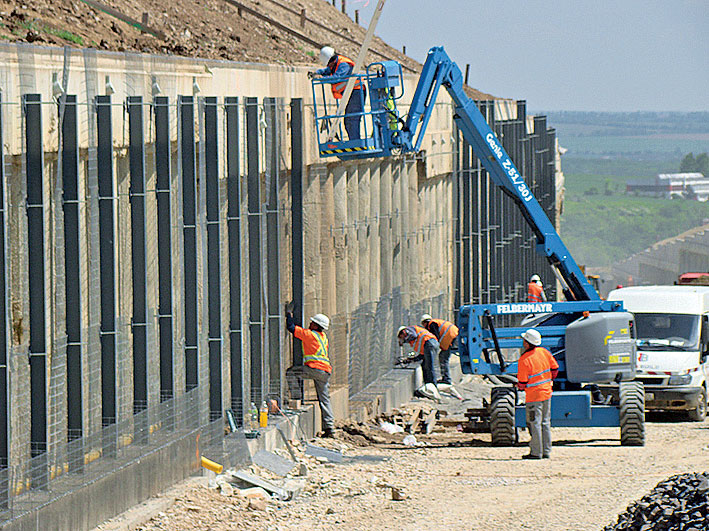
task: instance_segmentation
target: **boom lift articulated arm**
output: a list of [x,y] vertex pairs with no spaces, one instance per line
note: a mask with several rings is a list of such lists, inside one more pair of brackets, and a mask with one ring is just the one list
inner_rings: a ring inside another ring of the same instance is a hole
[[455,103],[454,118],[465,139],[472,147],[493,180],[516,204],[537,238],[539,252],[545,255],[563,286],[567,300],[592,301],[599,300],[598,294],[589,283],[564,244],[544,211],[527,186],[523,178],[473,101],[464,92],[463,74],[442,47],[435,47],[430,50],[414,95],[408,117],[402,129],[402,151],[418,151],[435,103],[437,95],[442,86],[446,89]]

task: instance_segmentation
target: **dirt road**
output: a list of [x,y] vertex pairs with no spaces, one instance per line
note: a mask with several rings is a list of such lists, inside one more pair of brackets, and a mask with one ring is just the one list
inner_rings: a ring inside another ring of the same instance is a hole
[[[553,429],[554,447],[551,460],[529,461],[520,459],[528,447],[500,448],[490,447],[490,434],[464,434],[451,427],[440,433],[416,437],[427,446],[411,448],[399,443],[405,434],[387,435],[377,429],[364,433],[390,441],[355,447],[355,439],[343,433],[331,446],[343,448],[348,456],[382,456],[385,461],[362,460],[347,464],[309,463],[308,487],[296,500],[291,502],[269,502],[265,512],[247,508],[246,500],[235,495],[226,496],[200,485],[183,484],[174,505],[140,528],[145,531],[198,528],[216,530],[239,529],[277,530],[336,529],[359,530],[488,530],[598,530],[613,522],[628,504],[646,494],[660,481],[676,473],[709,471],[709,421],[695,423],[669,417],[650,416],[647,425],[646,447],[620,447],[618,429],[604,428]],[[390,486],[402,488],[408,497],[402,501],[392,501]],[[520,442],[525,445],[529,437],[524,432]]]

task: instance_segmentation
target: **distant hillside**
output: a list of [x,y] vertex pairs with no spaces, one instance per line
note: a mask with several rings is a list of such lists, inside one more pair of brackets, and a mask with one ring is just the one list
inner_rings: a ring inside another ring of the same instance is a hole
[[633,161],[626,158],[596,159],[588,158],[583,159],[563,156],[562,167],[565,177],[565,196],[561,221],[561,236],[577,262],[591,266],[609,266],[662,240],[674,236],[704,223],[709,216],[709,203],[677,199],[672,200],[630,196],[625,194],[625,183],[627,179],[652,178],[658,173],[678,171],[680,158],[654,161]]
[[688,152],[705,152],[709,150],[709,112],[680,113],[676,112],[643,112],[621,113],[551,111],[542,114],[547,114],[549,124],[556,129],[560,145],[567,150],[566,158],[578,157],[591,158],[598,157],[661,161],[672,158],[680,158]]

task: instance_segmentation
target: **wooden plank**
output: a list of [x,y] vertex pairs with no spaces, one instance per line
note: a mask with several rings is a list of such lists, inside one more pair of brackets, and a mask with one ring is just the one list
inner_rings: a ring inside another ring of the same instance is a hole
[[414,434],[420,422],[421,412],[422,411],[421,407],[416,407],[408,419],[406,424],[408,428],[406,428],[408,432]]

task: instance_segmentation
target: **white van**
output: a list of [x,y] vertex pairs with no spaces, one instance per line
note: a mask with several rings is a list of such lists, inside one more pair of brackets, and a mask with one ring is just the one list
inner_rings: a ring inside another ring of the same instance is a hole
[[709,286],[640,286],[616,289],[610,292],[607,299],[623,301],[625,309],[635,315],[635,334],[637,346],[637,381],[644,383],[646,394],[646,410],[686,410],[692,420],[703,421],[707,414],[707,382],[709,378]]

